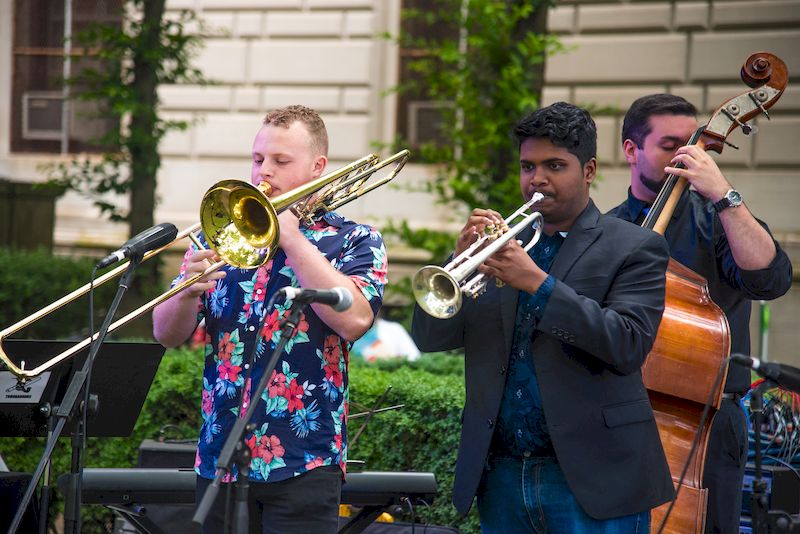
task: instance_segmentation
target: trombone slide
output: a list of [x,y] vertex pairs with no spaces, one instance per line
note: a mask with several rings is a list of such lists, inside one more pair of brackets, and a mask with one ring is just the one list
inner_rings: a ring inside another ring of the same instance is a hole
[[[277,214],[288,208],[294,209],[300,219],[307,222],[318,215],[343,205],[392,180],[400,171],[410,156],[409,150],[403,150],[384,160],[374,154],[370,154],[339,169],[272,199],[264,192],[246,182],[235,180],[220,181],[207,191],[200,209],[201,221],[179,233],[174,241],[158,249],[145,253],[142,262],[185,238],[190,238],[200,249],[205,248],[195,234],[201,227],[209,245],[222,259],[196,275],[179,284],[111,324],[108,329],[108,334],[137,318],[209,274],[227,265],[243,268],[256,268],[268,261],[278,248],[279,236]],[[21,382],[31,379],[90,345],[98,337],[97,332],[34,369],[25,369],[24,362],[17,366],[2,348],[3,340],[89,292],[92,284],[86,284],[31,315],[0,331],[0,360]],[[127,261],[96,279],[93,285],[100,285],[121,274],[127,269]],[[394,167],[376,182],[368,183],[377,171],[393,163]]]

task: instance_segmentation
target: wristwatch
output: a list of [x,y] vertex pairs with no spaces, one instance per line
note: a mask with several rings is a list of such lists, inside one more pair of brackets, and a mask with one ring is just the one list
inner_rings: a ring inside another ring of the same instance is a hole
[[742,196],[738,191],[734,189],[729,189],[725,194],[722,199],[721,199],[712,205],[714,211],[718,213],[727,208],[732,207],[739,207],[742,203]]

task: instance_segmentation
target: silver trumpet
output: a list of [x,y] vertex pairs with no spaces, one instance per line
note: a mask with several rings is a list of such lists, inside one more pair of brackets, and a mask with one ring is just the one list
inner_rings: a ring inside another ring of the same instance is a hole
[[[539,241],[543,224],[543,216],[538,212],[532,211],[532,205],[545,197],[540,193],[535,193],[530,200],[523,205],[496,228],[487,228],[477,241],[443,267],[432,265],[424,266],[416,272],[412,281],[412,289],[417,303],[425,312],[434,317],[444,319],[454,316],[461,308],[463,295],[476,299],[486,290],[487,277],[482,273],[475,274],[478,267],[508,242],[525,229],[533,225],[535,229],[535,234],[523,249],[527,252]],[[519,217],[524,217],[520,221],[509,227]]]

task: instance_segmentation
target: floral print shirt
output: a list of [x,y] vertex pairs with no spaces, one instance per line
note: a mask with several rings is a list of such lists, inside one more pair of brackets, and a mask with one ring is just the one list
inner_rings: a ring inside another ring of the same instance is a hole
[[[310,307],[306,307],[296,329],[280,357],[252,420],[254,431],[245,437],[251,452],[250,478],[254,481],[281,481],[323,465],[338,465],[345,472],[347,449],[346,429],[348,408],[348,353],[350,345],[319,319]],[[243,416],[250,402],[250,387],[258,384],[280,336],[280,321],[288,312],[292,302],[279,297],[270,309],[264,309],[271,297],[282,286],[300,287],[283,251],[279,250],[271,260],[257,269],[240,269],[226,265],[226,277],[200,299],[198,320],[205,319],[206,334],[202,400],[202,423],[195,464],[197,475],[214,479],[219,454],[239,414],[240,395],[244,395]],[[327,213],[312,226],[300,229],[334,267],[351,278],[368,301],[375,315],[381,306],[387,271],[387,260],[382,237],[376,229],[350,221],[334,213]],[[255,331],[264,315],[267,314],[252,370],[247,360],[257,337]],[[185,262],[173,285],[181,279],[185,270]],[[226,476],[223,481],[235,480],[235,465],[233,477]]]

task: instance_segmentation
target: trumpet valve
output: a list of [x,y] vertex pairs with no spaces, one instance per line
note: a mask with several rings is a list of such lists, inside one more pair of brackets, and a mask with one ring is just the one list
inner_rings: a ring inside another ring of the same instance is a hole
[[484,229],[484,235],[485,235],[492,240],[496,239],[503,234],[509,230],[508,226],[505,222],[496,224],[488,225]]
[[463,293],[470,298],[474,299],[478,298],[484,294],[486,290],[486,285],[484,281],[480,280],[475,280],[475,283],[467,285],[463,289]]
[[485,283],[480,285],[477,289],[472,296],[472,298],[477,298],[483,295],[486,291],[486,285]]

